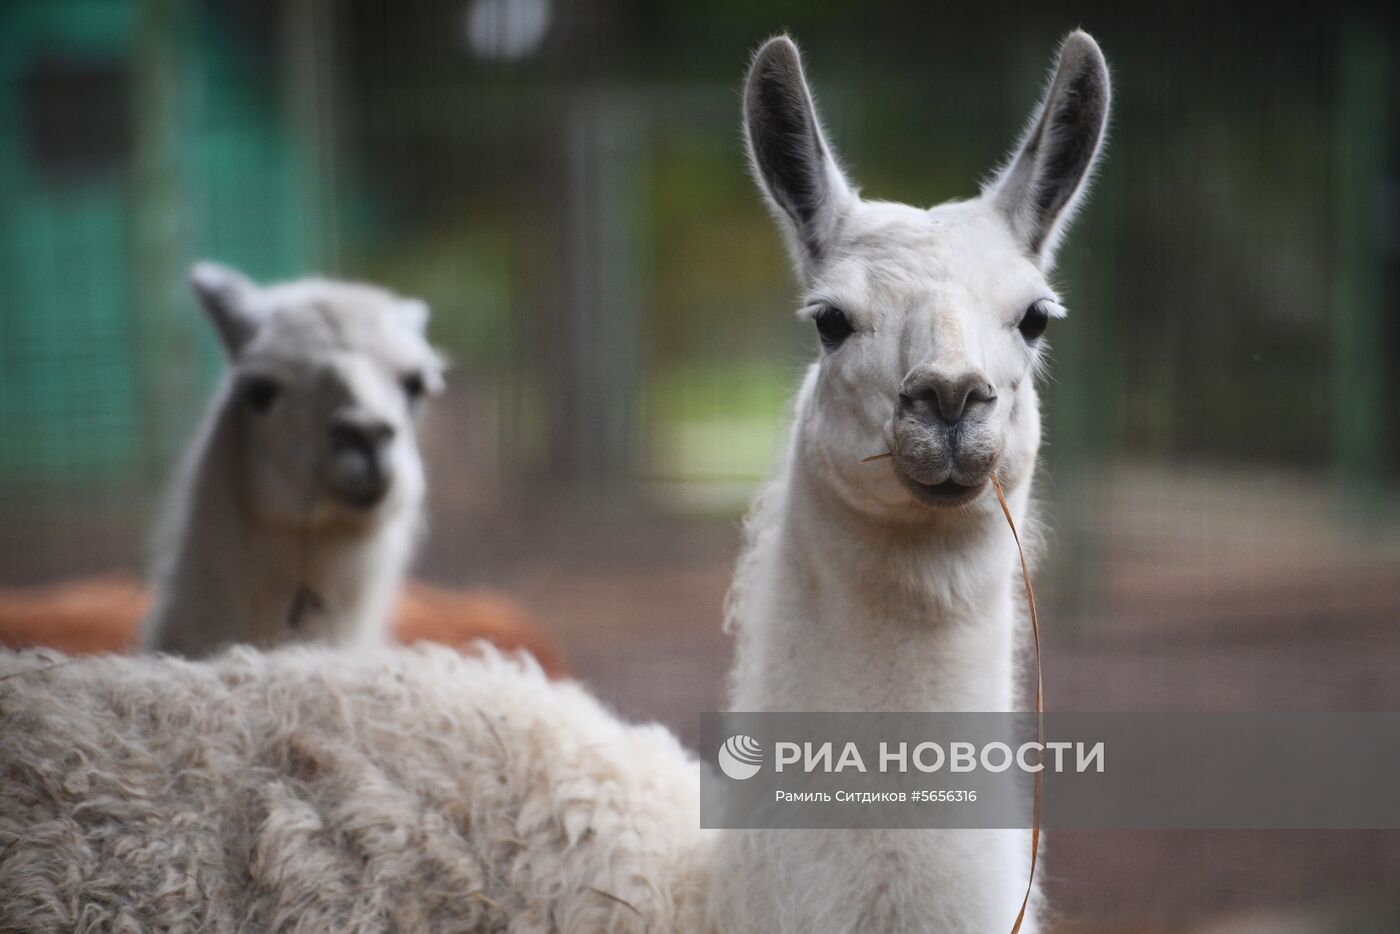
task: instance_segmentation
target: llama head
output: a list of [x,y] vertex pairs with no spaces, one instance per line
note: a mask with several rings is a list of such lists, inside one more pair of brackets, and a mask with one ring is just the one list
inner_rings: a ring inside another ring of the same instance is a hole
[[232,368],[218,406],[235,447],[238,467],[234,474],[242,507],[264,523],[292,526],[335,524],[359,527],[420,506],[425,490],[424,472],[416,443],[416,421],[426,397],[441,390],[443,361],[426,339],[427,305],[371,286],[315,278],[261,287],[233,269],[206,262],[195,265],[190,276],[191,286],[215,326]]
[[[1064,40],[1050,82],[1012,158],[975,199],[925,208],[864,200],[847,180],[825,138],[796,46],[782,35],[764,44],[753,61],[745,89],[745,132],[752,171],[786,238],[803,289],[801,315],[814,323],[824,350],[804,384],[793,452],[846,501],[865,512],[894,516],[930,515],[910,505],[993,508],[984,494],[994,470],[1008,482],[1030,475],[1040,442],[1035,378],[1044,360],[1047,320],[1065,314],[1049,281],[1054,252],[1096,162],[1109,110],[1109,76],[1101,51],[1089,35],[1075,31]],[[891,466],[862,464],[862,458],[889,451]]]

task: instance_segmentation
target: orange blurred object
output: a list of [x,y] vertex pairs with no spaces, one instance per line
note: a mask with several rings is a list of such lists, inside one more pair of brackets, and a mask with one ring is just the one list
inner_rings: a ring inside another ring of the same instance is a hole
[[[130,650],[139,623],[149,608],[152,596],[143,583],[133,576],[116,573],[38,587],[0,589],[0,646],[14,648],[49,647],[71,654],[92,654]],[[523,650],[530,653],[553,679],[568,675],[561,650],[542,634],[519,605],[505,595],[487,590],[447,590],[410,580],[401,595],[392,629],[395,640],[403,644],[430,641],[461,649],[480,639],[506,651]]]

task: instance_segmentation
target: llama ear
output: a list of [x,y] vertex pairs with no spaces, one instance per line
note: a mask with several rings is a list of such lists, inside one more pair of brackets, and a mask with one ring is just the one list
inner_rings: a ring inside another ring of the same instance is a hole
[[856,197],[827,145],[804,73],[798,48],[787,36],[778,36],[765,43],[755,56],[747,77],[744,99],[745,136],[751,170],[787,238],[789,248],[800,271],[805,274],[829,252],[838,224]]
[[1054,251],[1084,193],[1087,181],[1098,159],[1109,112],[1111,95],[1109,74],[1102,52],[1093,38],[1081,30],[1070,33],[1061,46],[1055,71],[1012,160],[983,191],[1002,212],[1026,250],[1047,267],[1053,263]]
[[189,280],[192,289],[211,320],[229,357],[234,359],[257,331],[263,319],[263,314],[256,301],[259,289],[256,284],[236,270],[216,263],[206,261],[195,264],[190,271]]
[[394,307],[395,311],[409,327],[425,335],[431,315],[430,306],[424,301],[420,299],[402,299],[396,303]]

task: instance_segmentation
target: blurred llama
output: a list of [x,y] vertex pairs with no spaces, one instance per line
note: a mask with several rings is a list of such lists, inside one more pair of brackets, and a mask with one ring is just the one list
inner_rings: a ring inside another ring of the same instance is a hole
[[317,279],[260,287],[232,269],[204,262],[193,269],[190,282],[215,327],[231,366],[175,483],[157,568],[158,595],[141,640],[150,649],[198,657],[231,642],[268,647],[294,641],[374,642],[386,638],[391,612],[421,527],[425,481],[414,428],[425,397],[441,388],[443,363],[426,339],[427,305],[375,287]]
[[[292,486],[306,491],[315,477],[272,426],[277,400],[294,409],[281,414],[286,431],[320,436],[314,423],[325,417],[307,408],[332,401],[309,401],[299,386],[254,384],[272,368],[238,348],[248,342],[220,324],[220,334],[230,333],[236,381],[243,380],[244,413],[221,417],[240,420],[219,430],[245,433],[236,444],[220,439],[224,460],[207,451],[215,429],[207,425],[185,471],[174,482],[176,527],[165,538],[160,565],[164,581],[165,648],[190,654],[255,633],[263,644],[327,633],[368,634],[378,630],[382,599],[395,592],[421,506],[422,473],[410,440],[387,459],[374,450],[340,450],[340,472],[323,483],[334,506],[348,497],[350,502],[330,512],[321,503],[319,525],[285,514],[275,524],[239,509],[263,494],[243,468],[260,464],[292,478]],[[38,587],[0,588],[0,646],[54,648],[78,654],[128,651],[155,602],[151,590],[130,572],[61,580]],[[423,639],[471,651],[482,639],[505,651],[527,650],[552,677],[567,672],[562,652],[509,596],[486,589],[445,589],[409,580],[390,611],[393,639],[406,645]],[[416,397],[436,387],[441,364],[422,342],[423,306],[367,287],[309,282],[264,292],[291,293],[289,316],[321,294],[327,315],[341,304],[380,306],[395,343],[378,342],[365,360],[372,380],[385,364],[372,356],[398,344],[405,360],[421,360],[420,369],[390,361],[401,380],[381,393],[391,416],[403,419],[402,437],[409,438]],[[256,314],[259,291],[236,273],[206,264],[194,272],[195,289],[217,322],[237,313]],[[268,563],[286,555],[288,535],[298,535],[296,560],[308,570],[342,573],[335,586],[302,580],[306,590],[299,605],[286,577],[303,569],[290,562],[280,568]],[[300,372],[296,354],[316,359],[314,345],[278,345],[276,367]],[[229,565],[210,564],[210,554],[218,554],[219,536],[225,536],[231,556],[250,548],[252,559]],[[199,565],[216,568],[217,600],[205,597],[196,574]],[[368,574],[345,577],[346,561],[379,562]],[[361,506],[376,479],[386,488],[379,506]],[[244,590],[269,584],[262,607],[244,600]],[[237,405],[236,388],[224,388],[215,411]],[[206,503],[194,502],[191,481],[202,471]],[[202,551],[182,568],[177,548],[192,544]],[[179,612],[196,622],[187,632],[170,614]],[[311,424],[306,430],[293,423],[296,406]],[[297,335],[302,342],[316,334],[314,323]],[[244,570],[257,576],[246,583],[233,577]],[[177,609],[170,597],[182,592],[185,604]],[[395,457],[402,463],[390,473],[383,467]],[[326,595],[339,590],[349,595],[331,602]],[[387,490],[395,481],[400,489],[395,500]],[[288,617],[295,608],[301,617],[297,626]],[[279,511],[275,499],[262,515]],[[378,474],[358,476],[356,470],[378,470]],[[409,411],[400,412],[398,391]],[[329,617],[345,609],[354,615]],[[307,600],[326,601],[319,609]]]

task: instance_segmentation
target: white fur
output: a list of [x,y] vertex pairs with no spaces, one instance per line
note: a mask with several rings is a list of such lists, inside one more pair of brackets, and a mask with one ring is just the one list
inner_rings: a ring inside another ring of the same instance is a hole
[[549,681],[529,659],[505,660],[486,647],[479,658],[425,645],[372,651],[299,646],[266,653],[240,648],[207,661],[115,656],[63,661],[35,653],[0,655],[0,930],[35,932],[158,931],[510,931],[519,934],[673,931],[694,895],[693,858],[698,854],[698,768],[662,726],[626,726],[577,685]]
[[[810,103],[810,94],[764,95],[753,84],[802,74],[795,47],[780,37],[759,52],[750,78],[748,127],[755,172],[798,260],[804,315],[839,307],[855,331],[810,368],[798,396],[786,463],[753,512],[728,618],[739,639],[731,706],[752,711],[1009,711],[1024,705],[1016,690],[1016,658],[1029,637],[1022,620],[1017,552],[987,479],[996,471],[1019,527],[1029,526],[1029,492],[1041,435],[1035,380],[1045,340],[1027,341],[1016,327],[1029,305],[1044,300],[1060,307],[1045,273],[1049,255],[1028,250],[1016,205],[1005,205],[995,185],[981,198],[927,209],[860,200],[844,179],[830,191],[822,189],[840,170],[827,144],[789,147],[799,159],[815,150],[825,157],[804,169],[818,201],[818,228],[803,230],[802,212],[768,190],[804,170],[758,158],[772,130],[803,123],[760,112],[772,100]],[[1028,879],[1029,831],[733,831],[719,840],[709,889],[711,910],[720,927],[731,930],[975,934],[1010,930]],[[895,400],[926,373],[975,373],[995,390],[995,402],[963,420],[959,444],[923,432]],[[1067,39],[1062,59],[1099,55],[1091,39],[1079,32]],[[962,483],[955,502],[943,502],[926,484]],[[1038,891],[1022,932],[1038,931]],[[871,464],[862,459],[888,451],[895,457]]]
[[[862,465],[861,458],[890,449],[890,401],[905,370],[932,354],[933,333],[960,333],[962,340],[941,345],[945,353],[972,355],[998,374],[1017,410],[997,436],[1001,444],[999,472],[1019,525],[1024,526],[1040,423],[1028,358],[1000,334],[1006,322],[980,320],[979,308],[1012,306],[1045,287],[985,205],[972,201],[925,212],[896,205],[861,203],[845,227],[867,247],[850,253],[820,284],[873,322],[867,341],[846,345],[810,369],[798,396],[788,462],[750,520],[749,546],[737,579],[729,619],[739,638],[732,708],[761,711],[1004,711],[1016,708],[1015,662],[1021,627],[1014,543],[989,490],[957,510],[935,511],[917,501],[896,478],[889,461]],[[713,908],[732,928],[773,931],[991,932],[1010,929],[1027,878],[1030,834],[1019,831],[909,831],[733,832],[720,840]]]
[[[299,640],[376,641],[383,637],[421,526],[425,479],[414,433],[419,404],[406,394],[401,380],[415,375],[429,392],[440,386],[442,363],[425,339],[427,306],[370,286],[314,279],[260,288],[231,270],[201,263],[191,277],[223,340],[231,366],[175,483],[157,565],[158,599],[142,635],[147,648],[194,656],[231,642],[268,646]],[[335,450],[330,428],[338,419],[386,425],[394,434],[378,456],[390,480],[385,498],[369,508],[348,505],[335,491],[364,464],[359,455]],[[254,380],[270,380],[278,388],[266,412],[251,409],[247,395]],[[293,604],[303,587],[323,604],[294,614]]]

